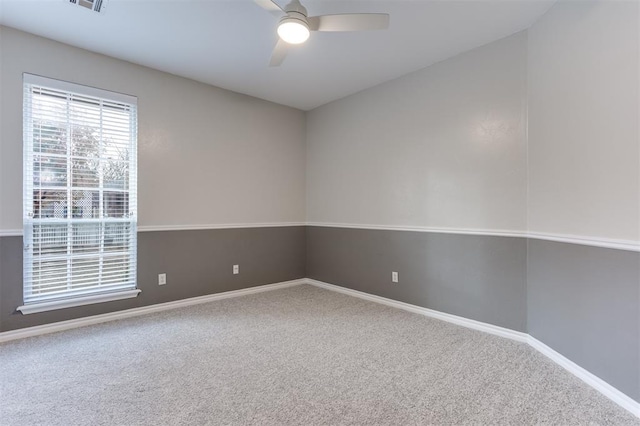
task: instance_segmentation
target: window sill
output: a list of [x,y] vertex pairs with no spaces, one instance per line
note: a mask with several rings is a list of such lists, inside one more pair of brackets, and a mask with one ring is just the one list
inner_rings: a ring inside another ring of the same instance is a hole
[[141,290],[137,289],[128,290],[109,293],[90,295],[46,302],[38,302],[21,306],[16,309],[24,315],[61,309],[105,302],[125,299],[137,297]]

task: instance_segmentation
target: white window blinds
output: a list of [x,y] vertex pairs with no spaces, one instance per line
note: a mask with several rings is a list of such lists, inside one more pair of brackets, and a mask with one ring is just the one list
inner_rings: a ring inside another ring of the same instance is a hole
[[136,285],[137,149],[137,117],[135,97],[26,74],[24,74],[24,304],[29,304],[134,289]]

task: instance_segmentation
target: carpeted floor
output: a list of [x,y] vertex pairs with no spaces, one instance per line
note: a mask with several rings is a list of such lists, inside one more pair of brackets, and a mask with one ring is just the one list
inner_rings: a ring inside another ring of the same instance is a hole
[[526,345],[336,293],[305,285],[21,340],[0,345],[0,425],[176,425],[235,424],[281,425],[386,424],[400,425],[431,424],[478,424],[639,425],[640,421]]

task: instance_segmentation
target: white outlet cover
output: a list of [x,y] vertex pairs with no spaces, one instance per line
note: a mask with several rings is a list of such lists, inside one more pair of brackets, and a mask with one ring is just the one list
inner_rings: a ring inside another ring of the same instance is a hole
[[392,272],[392,282],[396,283],[399,282],[398,272]]
[[165,285],[167,281],[166,280],[166,273],[163,273],[158,275],[158,285]]
[[233,265],[233,274],[239,274],[239,265]]

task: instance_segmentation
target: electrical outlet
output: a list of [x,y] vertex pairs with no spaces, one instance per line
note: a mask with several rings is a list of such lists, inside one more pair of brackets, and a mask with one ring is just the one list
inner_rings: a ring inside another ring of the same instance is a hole
[[167,282],[166,277],[166,273],[163,273],[158,275],[158,285],[165,285]]
[[392,282],[394,283],[398,283],[399,281],[398,272],[392,272]]
[[233,265],[233,272],[234,276],[235,274],[239,274],[239,265]]

